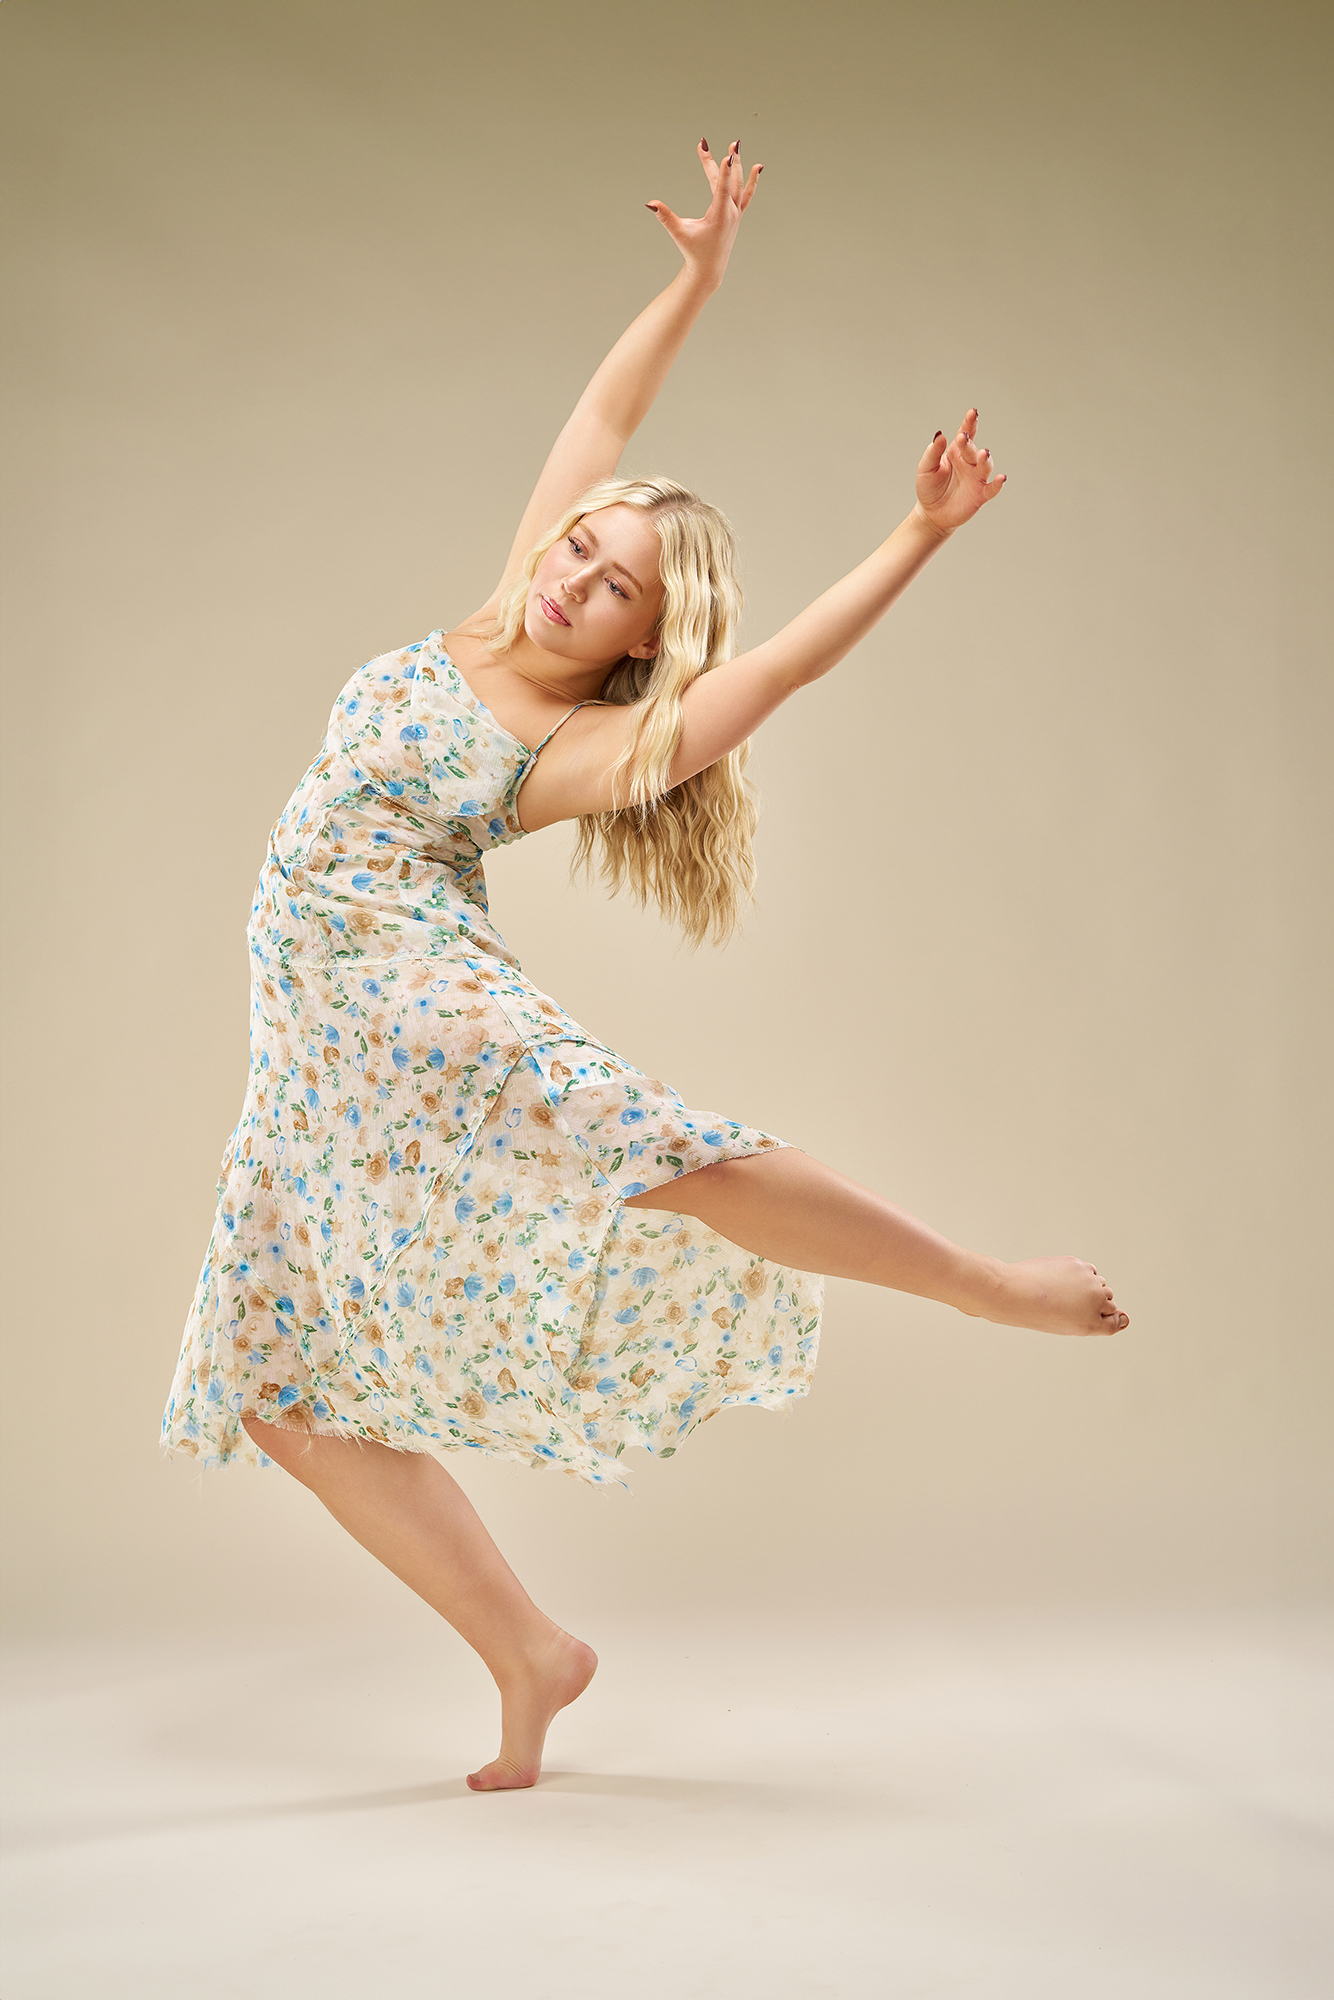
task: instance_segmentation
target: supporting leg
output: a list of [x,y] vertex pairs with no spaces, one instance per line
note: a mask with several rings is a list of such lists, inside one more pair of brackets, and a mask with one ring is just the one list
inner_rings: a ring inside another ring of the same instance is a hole
[[630,1198],[627,1205],[670,1210],[698,1218],[741,1247],[792,1268],[857,1279],[945,1302],[965,1313],[1000,1323],[1066,1334],[1112,1334],[1130,1323],[1093,1265],[1069,1256],[1008,1264],[964,1250],[891,1203],[795,1147],[784,1148],[706,1167]]
[[310,1489],[358,1542],[440,1613],[481,1656],[494,1677],[502,1697],[502,1744],[498,1758],[467,1778],[475,1791],[532,1786],[539,1772],[544,1738],[552,1717],[586,1688],[598,1663],[593,1650],[558,1627],[536,1607],[499,1551],[465,1494],[437,1459],[425,1454],[398,1452],[376,1443],[305,1434],[249,1418],[242,1421],[258,1447]]

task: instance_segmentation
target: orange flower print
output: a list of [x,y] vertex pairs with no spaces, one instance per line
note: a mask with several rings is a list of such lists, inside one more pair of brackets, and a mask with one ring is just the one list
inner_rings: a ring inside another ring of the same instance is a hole
[[[217,1206],[162,1427],[165,1447],[206,1466],[257,1460],[243,1411],[299,1429],[441,1455],[466,1447],[535,1467],[556,1465],[592,1484],[625,1483],[632,1446],[669,1454],[732,1398],[777,1406],[808,1389],[816,1356],[821,1280],[775,1267],[669,1208],[680,1173],[775,1147],[773,1136],[699,1109],[595,1039],[528,980],[487,914],[484,851],[523,837],[513,805],[526,767],[513,739],[473,696],[436,635],[366,662],[337,695],[326,740],[271,830],[245,933],[251,976],[251,1068],[239,1121],[223,1155]],[[626,1209],[628,1196],[658,1188],[660,1208]]]

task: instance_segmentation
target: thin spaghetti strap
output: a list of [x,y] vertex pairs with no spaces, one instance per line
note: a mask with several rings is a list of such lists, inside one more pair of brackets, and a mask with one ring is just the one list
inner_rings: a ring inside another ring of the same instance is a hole
[[547,733],[530,754],[534,760],[545,746],[570,717],[580,708],[590,705],[605,705],[593,700],[589,700],[576,704],[561,717]]

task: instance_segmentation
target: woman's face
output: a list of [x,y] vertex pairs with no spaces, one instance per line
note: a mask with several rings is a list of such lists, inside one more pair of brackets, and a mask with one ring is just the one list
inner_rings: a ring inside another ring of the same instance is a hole
[[525,632],[538,646],[571,662],[608,667],[627,655],[646,658],[657,652],[656,626],[662,603],[658,535],[644,511],[622,503],[592,511],[545,554],[532,579],[525,611]]

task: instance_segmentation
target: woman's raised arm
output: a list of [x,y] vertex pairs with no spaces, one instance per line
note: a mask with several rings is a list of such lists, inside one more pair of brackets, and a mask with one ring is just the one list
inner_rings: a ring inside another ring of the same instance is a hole
[[[1006,475],[995,473],[988,449],[974,444],[978,412],[972,408],[949,444],[938,431],[917,466],[917,504],[881,547],[821,595],[771,639],[693,681],[681,696],[682,728],[669,776],[678,785],[734,750],[794,692],[830,671],[868,634],[939,547],[1001,491]],[[618,803],[612,775],[636,728],[634,706],[591,707],[557,737],[554,756],[548,751],[524,789],[523,825],[529,830],[558,820],[608,810]]]
[[588,486],[614,473],[626,445],[647,413],[707,299],[722,281],[741,217],[754,194],[762,168],[757,164],[744,182],[736,143],[729,149],[722,163],[715,162],[703,138],[697,150],[712,190],[709,208],[701,218],[679,218],[660,200],[648,203],[682,253],[684,265],[670,284],[640,313],[602,362],[554,444],[520,522],[501,578],[485,610],[492,610],[539,536]]
[[950,443],[938,431],[917,466],[917,504],[879,549],[820,596],[772,638],[693,683],[682,697],[683,729],[671,771],[672,783],[682,782],[735,748],[792,693],[830,671],[870,632],[939,547],[1000,491],[1006,476],[996,474],[987,448],[974,445],[978,411],[971,409]]

